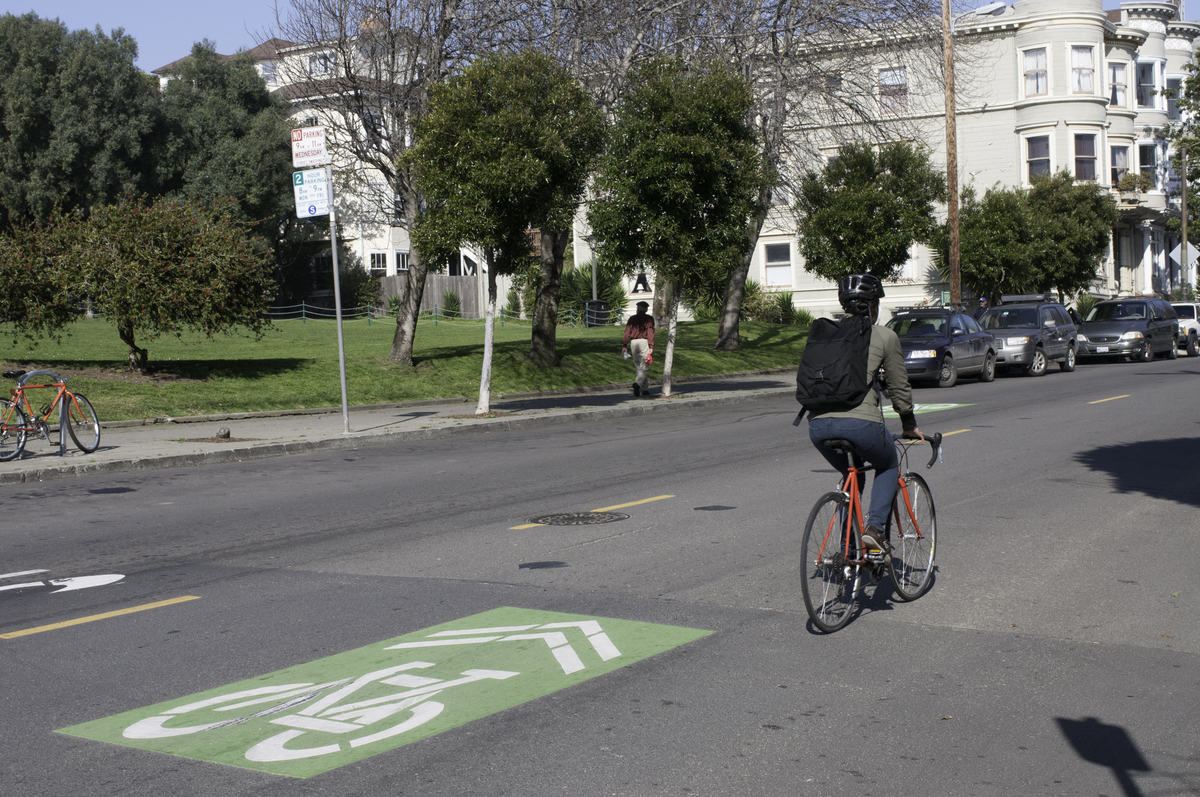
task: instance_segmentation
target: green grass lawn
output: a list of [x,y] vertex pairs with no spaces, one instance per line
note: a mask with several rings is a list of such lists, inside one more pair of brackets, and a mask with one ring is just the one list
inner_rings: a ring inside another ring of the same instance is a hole
[[[277,321],[262,340],[236,335],[209,340],[195,334],[140,344],[149,349],[150,378],[132,377],[123,371],[127,353],[112,324],[103,320],[83,320],[72,325],[61,341],[4,341],[0,349],[4,370],[43,368],[70,378],[71,388],[90,397],[102,421],[340,405],[336,326],[330,321]],[[386,361],[396,326],[362,319],[344,323],[349,403],[356,405],[478,395],[483,345],[483,325],[420,324],[415,347],[416,368],[400,367]],[[526,359],[530,335],[528,325],[497,326],[492,395],[632,381],[633,367],[620,357],[622,327],[559,329],[557,338],[562,367],[541,370]],[[680,326],[673,371],[675,378],[792,366],[799,362],[805,331],[797,327],[742,323],[740,352],[715,352],[716,323],[684,323]],[[659,333],[650,377],[660,379],[666,340],[665,332]]]

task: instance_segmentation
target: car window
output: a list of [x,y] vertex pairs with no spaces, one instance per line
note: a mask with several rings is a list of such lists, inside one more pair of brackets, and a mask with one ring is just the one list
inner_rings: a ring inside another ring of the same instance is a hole
[[977,333],[982,332],[980,325],[970,316],[963,315],[962,319],[966,326],[967,330],[971,333]]
[[1029,329],[1038,328],[1036,309],[1027,307],[1019,308],[1000,307],[989,310],[981,319],[981,325],[985,330],[1002,329]]
[[1180,305],[1171,305],[1179,318],[1196,319],[1195,308],[1193,305],[1178,304]]
[[1161,300],[1155,304],[1160,308],[1160,314],[1167,320],[1178,318],[1176,313],[1169,303]]
[[926,337],[933,338],[945,336],[945,317],[939,316],[934,317],[923,316],[921,317],[909,317],[892,319],[887,325],[900,337]]
[[1052,307],[1047,306],[1041,308],[1041,314],[1042,326],[1056,326],[1060,324],[1054,312]]
[[1101,303],[1096,305],[1088,314],[1086,321],[1122,321],[1143,320],[1147,318],[1147,307],[1144,301],[1122,301],[1121,302]]

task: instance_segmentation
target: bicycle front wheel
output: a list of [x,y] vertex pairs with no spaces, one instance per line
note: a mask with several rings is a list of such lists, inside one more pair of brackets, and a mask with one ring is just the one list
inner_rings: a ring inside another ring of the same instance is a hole
[[809,516],[803,537],[801,573],[804,603],[814,626],[825,633],[836,632],[849,621],[862,576],[860,560],[861,534],[843,495],[839,493],[828,493],[817,502]]
[[916,600],[930,587],[936,549],[936,517],[934,505],[928,485],[920,475],[911,473],[905,476],[908,499],[906,504],[904,491],[898,492],[893,506],[891,577],[896,594],[904,601]]
[[92,453],[98,448],[100,441],[100,423],[90,402],[81,394],[72,394],[68,393],[62,399],[66,402],[68,419],[67,428],[70,436],[78,448],[85,453]]
[[9,400],[0,400],[0,461],[11,461],[20,455],[26,443],[28,422],[24,413],[17,404]]

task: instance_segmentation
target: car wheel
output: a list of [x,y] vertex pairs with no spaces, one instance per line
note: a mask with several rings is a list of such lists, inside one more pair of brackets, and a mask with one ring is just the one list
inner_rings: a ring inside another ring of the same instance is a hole
[[994,352],[988,351],[985,357],[984,365],[979,377],[979,382],[990,382],[994,381],[996,374],[996,358]]
[[958,376],[957,368],[950,355],[946,355],[943,361],[938,386],[944,388],[952,387],[956,384]]
[[1167,358],[1172,360],[1177,359],[1178,355],[1178,336],[1172,338],[1172,344],[1167,354]]
[[1193,332],[1188,334],[1187,345],[1187,352],[1189,357],[1195,357],[1200,355],[1200,346],[1198,346],[1197,335]]
[[1137,354],[1135,359],[1139,362],[1151,362],[1154,357],[1153,349],[1149,340],[1148,339],[1142,351]]
[[1076,362],[1076,350],[1074,346],[1069,346],[1065,359],[1059,363],[1061,371],[1066,372],[1071,372],[1075,370]]
[[1027,374],[1034,377],[1041,376],[1047,371],[1047,361],[1043,350],[1040,346],[1034,349],[1031,362],[1026,370]]

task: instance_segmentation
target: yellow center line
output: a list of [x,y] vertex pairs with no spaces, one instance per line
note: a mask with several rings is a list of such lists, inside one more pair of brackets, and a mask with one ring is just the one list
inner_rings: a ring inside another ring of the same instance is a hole
[[674,495],[663,495],[655,497],[644,499],[627,503],[591,510],[594,512],[601,512],[610,511],[642,504],[675,497]]
[[90,616],[48,625],[30,628],[18,631],[0,634],[0,639],[12,639],[24,636],[63,628],[138,612],[198,599],[201,596],[183,596],[181,597]]
[[1092,405],[1109,401],[1130,397],[1130,394],[1122,395],[1104,399],[1088,402],[1089,405]]
[[[674,495],[662,495],[654,497],[626,503],[592,510],[592,512],[604,512],[638,505],[669,498],[674,498]],[[541,526],[546,524],[531,523],[510,527],[509,530],[521,530]]]
[[955,431],[942,433],[942,437],[944,437],[963,433],[971,431],[971,429],[961,429]]

